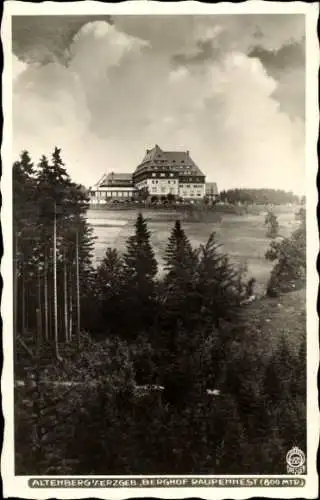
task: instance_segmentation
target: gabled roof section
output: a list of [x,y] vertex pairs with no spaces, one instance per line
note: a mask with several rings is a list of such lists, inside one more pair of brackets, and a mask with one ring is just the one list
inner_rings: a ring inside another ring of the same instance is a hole
[[109,182],[120,181],[131,181],[132,179],[132,174],[130,173],[117,173],[111,172],[111,173],[107,175],[107,179]]
[[146,163],[145,162],[154,160],[157,158],[163,158],[164,153],[162,149],[156,144],[153,149],[147,149],[144,157],[142,161],[142,163]]
[[178,172],[180,171],[186,174],[199,175],[203,176],[202,172],[192,159],[188,151],[164,151],[157,144],[151,149],[147,149],[143,160],[139,166],[138,165],[137,172],[145,164],[149,164],[158,163],[164,166],[168,166]]
[[102,185],[106,182],[107,174],[103,174],[103,175],[96,184],[95,183],[93,187],[97,188]]
[[116,173],[112,172],[108,174],[104,174],[97,184],[96,183],[95,187],[105,187],[117,185],[118,183],[122,185],[128,185],[132,184],[132,174],[130,173]]

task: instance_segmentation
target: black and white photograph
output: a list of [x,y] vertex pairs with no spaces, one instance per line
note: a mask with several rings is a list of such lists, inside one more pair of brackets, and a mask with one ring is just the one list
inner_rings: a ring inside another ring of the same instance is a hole
[[[137,496],[148,486],[148,496],[160,496],[158,488],[171,488],[178,497],[180,488],[205,488],[204,498],[223,498],[223,490],[232,487],[234,498],[247,498],[241,489],[250,488],[248,495],[272,496],[269,486],[289,497],[316,498],[316,452],[319,424],[316,387],[318,344],[316,259],[318,242],[311,233],[316,230],[316,133],[308,126],[316,117],[316,100],[310,107],[308,66],[319,62],[318,48],[310,54],[310,26],[316,27],[314,6],[298,2],[297,11],[282,4],[276,13],[273,2],[245,2],[222,12],[194,1],[173,10],[160,2],[128,2],[124,5],[86,7],[97,2],[66,3],[55,8],[21,2],[5,2],[8,14],[5,23],[5,63],[9,116],[3,151],[2,218],[4,249],[2,271],[5,287],[2,309],[5,361],[2,382],[6,431],[1,466],[12,456],[7,491],[19,497],[18,485],[24,498],[83,498],[92,489],[94,497],[111,498],[118,488],[127,488],[122,497]],[[270,4],[269,9],[247,9],[255,4]]]

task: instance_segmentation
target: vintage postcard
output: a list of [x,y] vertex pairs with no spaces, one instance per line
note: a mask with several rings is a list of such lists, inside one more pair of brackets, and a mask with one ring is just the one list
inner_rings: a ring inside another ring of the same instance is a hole
[[89,2],[37,3],[5,1],[1,32],[4,54],[3,91],[4,134],[1,149],[3,169],[1,185],[3,203],[1,213],[4,248],[1,269],[4,286],[1,306],[4,360],[1,384],[5,425],[1,464],[5,497],[75,499],[79,498],[126,499],[130,497],[240,499],[253,497],[316,498],[318,482],[316,463],[319,435],[317,376],[319,358],[316,261],[318,256],[317,205],[318,72],[317,5],[300,2],[263,2],[224,3],[131,1],[114,3]]

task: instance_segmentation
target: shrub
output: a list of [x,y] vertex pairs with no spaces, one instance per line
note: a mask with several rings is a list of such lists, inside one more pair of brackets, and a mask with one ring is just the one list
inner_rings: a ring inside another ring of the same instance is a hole
[[[36,366],[30,374],[25,386],[15,389],[15,418],[16,474],[49,474],[74,473],[74,462],[77,458],[70,455],[69,451],[74,445],[74,435],[76,422],[87,418],[92,420],[96,419],[95,424],[100,426],[103,422],[101,409],[94,415],[87,415],[89,411],[98,404],[111,404],[114,398],[132,393],[134,386],[133,368],[127,346],[119,340],[107,340],[103,342],[93,342],[79,354],[74,353],[60,365],[49,366],[41,375]],[[90,442],[90,427],[88,427],[85,435]],[[101,399],[102,393],[105,399]]]
[[268,211],[266,216],[265,219],[265,224],[267,227],[267,232],[266,236],[269,238],[273,238],[272,239],[277,237],[279,232],[279,223],[277,217],[273,212],[269,211]]
[[297,216],[300,221],[299,227],[294,231],[290,237],[272,241],[270,247],[266,253],[266,260],[276,261],[271,273],[267,287],[267,294],[270,296],[275,296],[279,293],[288,291],[300,287],[305,286],[306,274],[306,233],[305,210],[301,209]]

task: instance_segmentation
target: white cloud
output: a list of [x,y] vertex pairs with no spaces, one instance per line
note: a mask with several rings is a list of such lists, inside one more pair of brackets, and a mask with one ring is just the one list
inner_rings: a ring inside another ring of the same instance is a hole
[[12,54],[12,77],[14,82],[23,72],[24,72],[27,67],[27,64],[22,61],[19,60],[15,55],[16,54]]
[[[132,171],[143,156],[145,148],[157,143],[164,147],[188,149],[196,161],[212,181],[216,180],[220,188],[239,185],[280,187],[290,189],[299,189],[304,170],[303,152],[304,148],[304,129],[302,121],[294,121],[280,111],[279,103],[271,96],[278,88],[278,83],[268,75],[260,61],[249,57],[242,51],[229,48],[219,60],[188,68],[173,69],[168,48],[162,52],[145,41],[138,38],[136,33],[126,34],[115,26],[100,22],[87,24],[79,31],[70,48],[70,60],[68,68],[56,63],[43,66],[30,65],[21,72],[14,84],[14,141],[16,154],[25,147],[37,156],[51,151],[55,145],[61,146],[72,177],[88,185],[93,185],[105,170]],[[177,20],[177,32],[170,37],[181,43],[182,23]],[[191,30],[193,25],[189,19],[187,24]],[[216,29],[216,37],[224,32]]]

